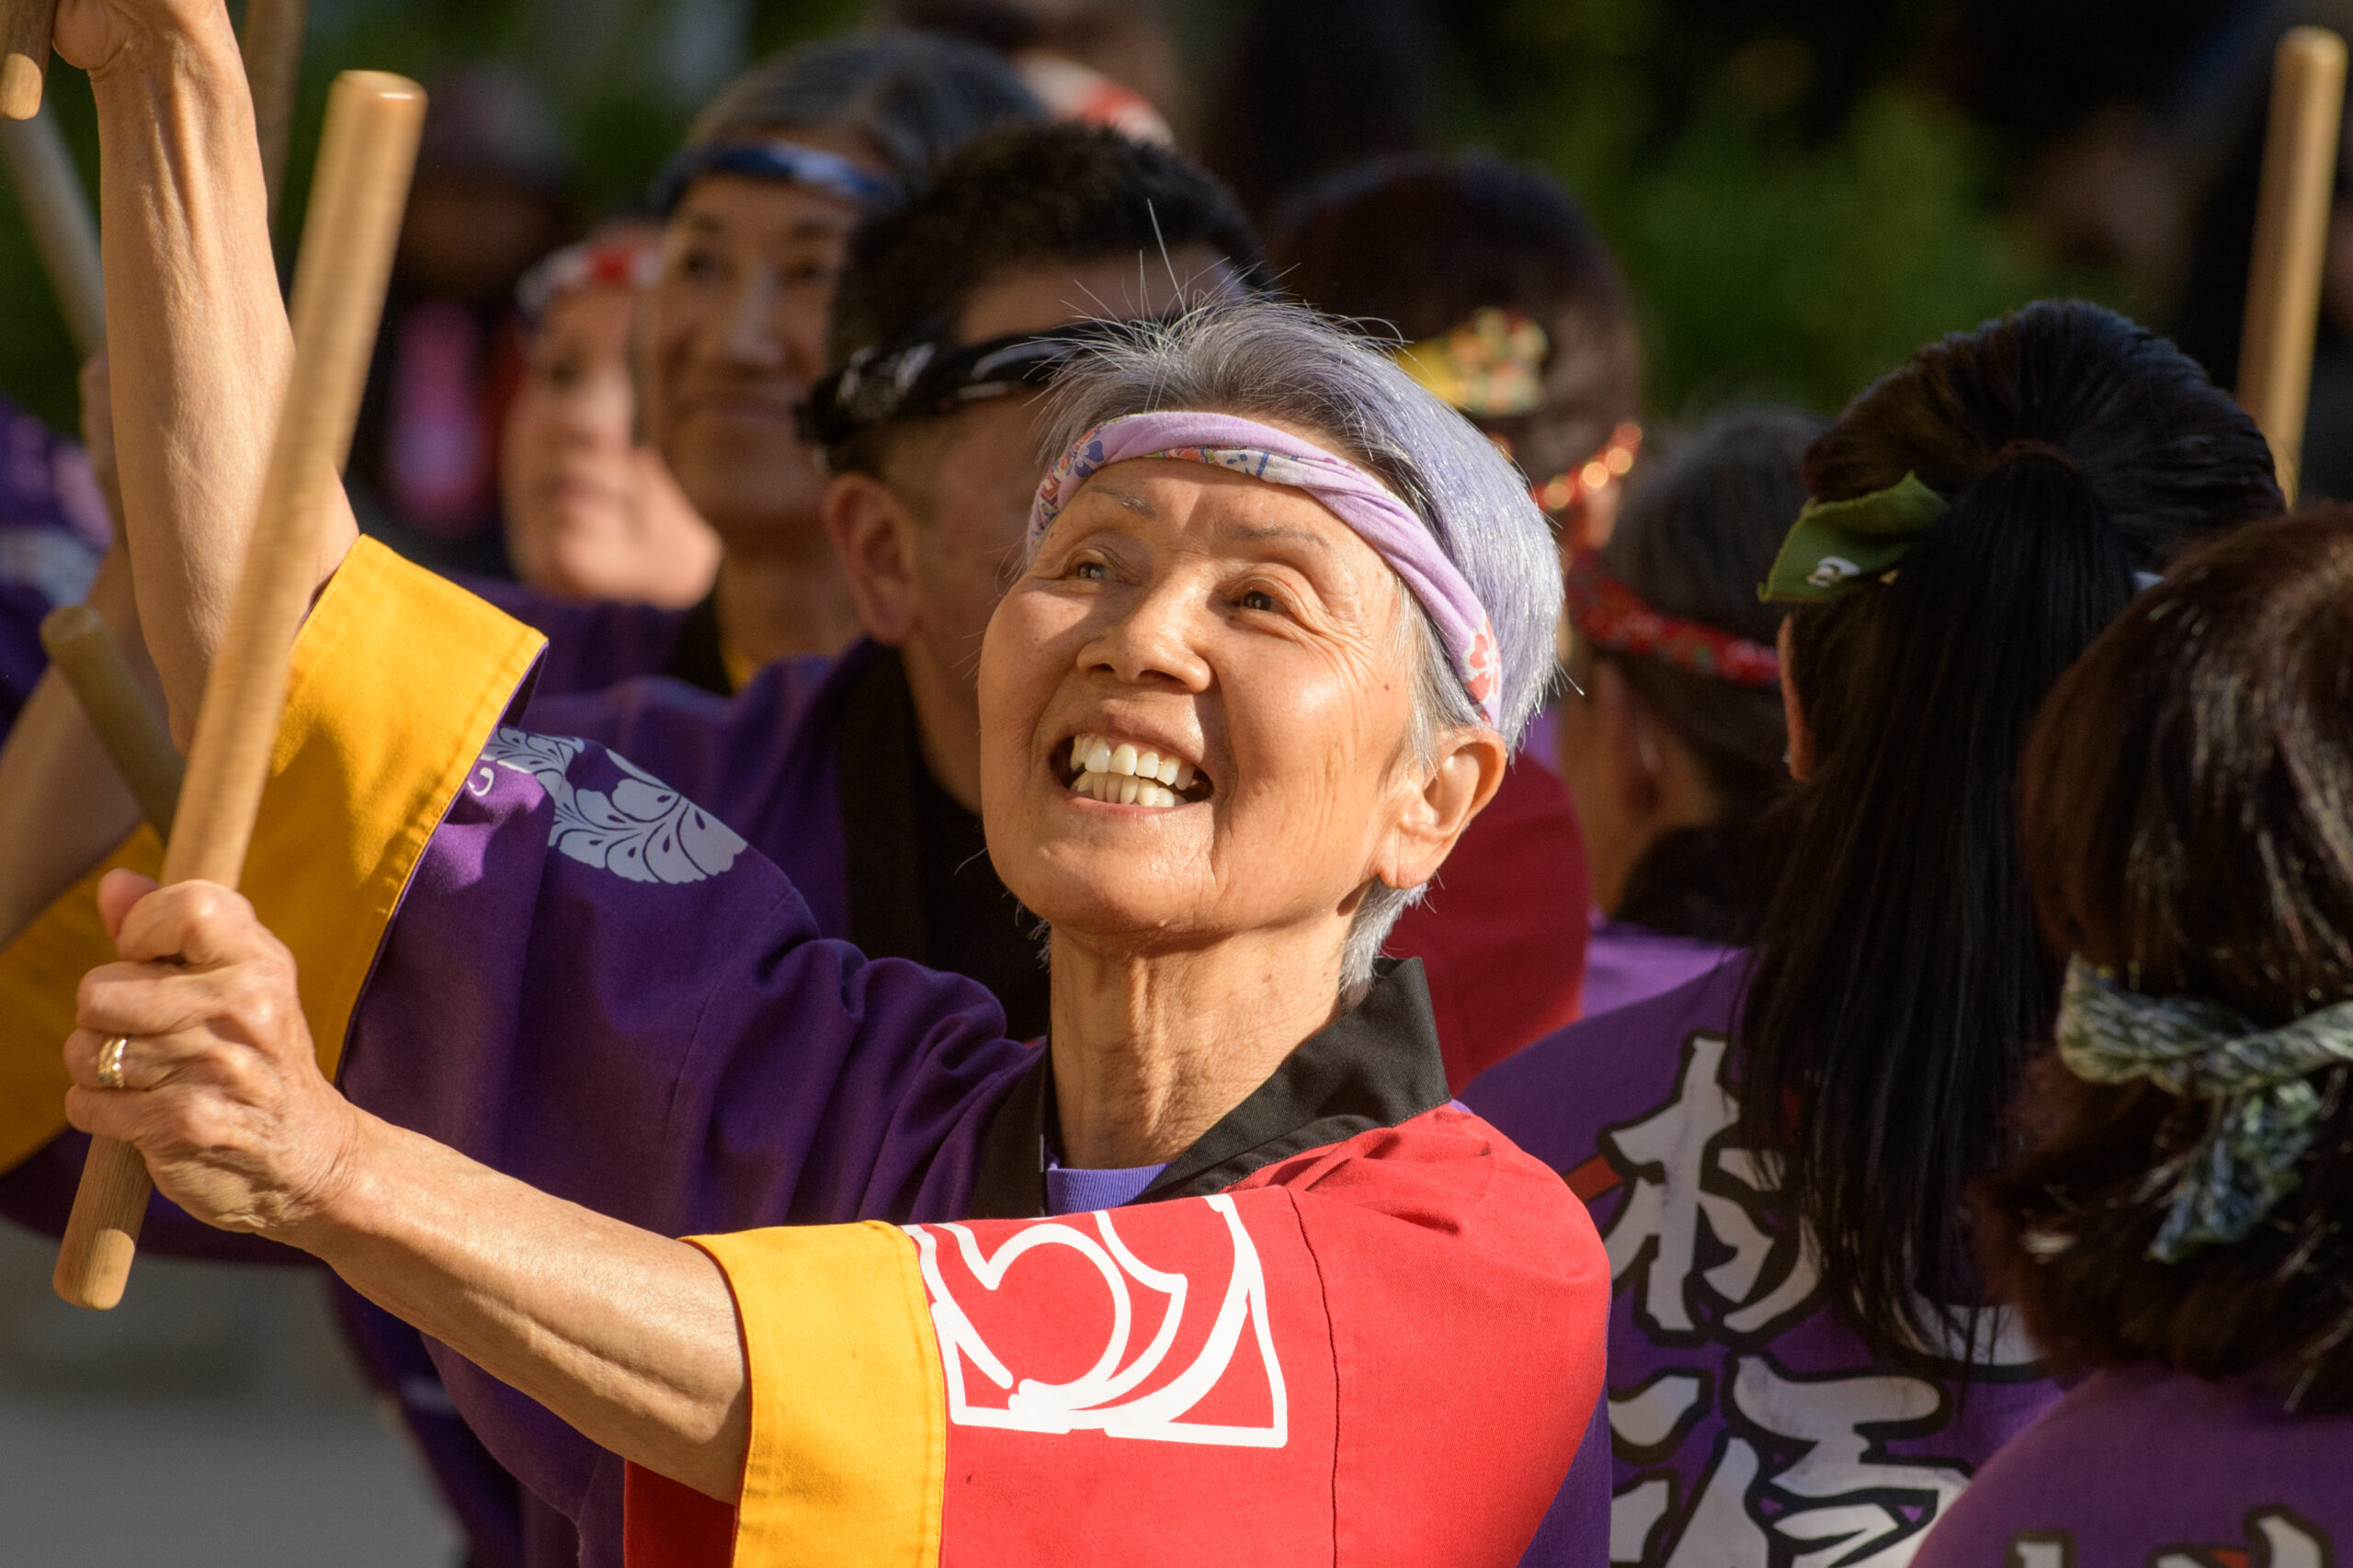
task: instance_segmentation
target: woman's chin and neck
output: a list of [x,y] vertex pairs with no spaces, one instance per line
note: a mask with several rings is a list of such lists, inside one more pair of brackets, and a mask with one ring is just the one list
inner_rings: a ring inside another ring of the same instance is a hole
[[1270,1076],[1292,1049],[1330,1022],[1336,1012],[1347,917],[1329,915],[1295,925],[1226,935],[1208,943],[1154,943],[1127,932],[1108,940],[1057,924],[1052,945],[1051,1051],[1063,1163],[1076,1168],[1123,1168],[1165,1163],[1185,1150]]
[[770,517],[755,526],[729,527],[713,521],[724,547],[713,585],[718,621],[726,648],[733,657],[754,667],[784,657],[839,653],[862,632],[850,586],[813,516],[801,526],[784,525]]

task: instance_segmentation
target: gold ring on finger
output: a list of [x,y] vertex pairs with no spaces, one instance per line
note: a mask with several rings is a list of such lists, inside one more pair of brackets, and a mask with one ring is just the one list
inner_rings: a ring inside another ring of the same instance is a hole
[[123,1090],[129,1086],[123,1071],[124,1057],[129,1042],[128,1036],[117,1035],[107,1040],[101,1046],[97,1059],[97,1076],[101,1086],[109,1090]]

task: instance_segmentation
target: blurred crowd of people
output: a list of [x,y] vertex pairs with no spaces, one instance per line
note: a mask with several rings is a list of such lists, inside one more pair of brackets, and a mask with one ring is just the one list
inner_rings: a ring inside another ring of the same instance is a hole
[[[2255,1066],[2201,1102],[2194,1073],[2120,1066],[2081,1036],[2288,1037],[2353,986],[2353,856],[2342,842],[2344,615],[2296,585],[2353,580],[2353,525],[2336,514],[2226,538],[2282,510],[2268,449],[2231,403],[2270,42],[2291,21],[2353,23],[2353,6],[2250,5],[2206,35],[2171,97],[2109,106],[2040,137],[2019,210],[2068,254],[2125,267],[2170,306],[2175,346],[2097,306],[2043,304],[1922,349],[1838,415],[1749,403],[1654,421],[1644,399],[1638,297],[1574,196],[1540,167],[1431,147],[1426,91],[1381,77],[1415,41],[1410,7],[1267,6],[1250,15],[1213,111],[1188,101],[1165,18],[1137,0],[886,0],[863,29],[759,62],[711,100],[639,205],[589,217],[574,205],[563,139],[523,76],[473,67],[438,81],[348,478],[361,528],[546,634],[530,723],[625,753],[787,869],[826,934],[980,981],[1024,1039],[1050,1023],[1034,924],[991,868],[980,812],[978,648],[1029,529],[1042,399],[1101,321],[1164,321],[1206,301],[1288,296],[1374,346],[1508,456],[1552,528],[1564,585],[1556,688],[1503,785],[1385,949],[1423,960],[1449,1089],[1563,1175],[1600,1220],[1616,1287],[1606,1397],[1529,1561],[1779,1562],[1836,1541],[1853,1562],[2075,1563],[2034,1520],[2131,1538],[2136,1487],[2238,1500],[2262,1473],[2284,1501],[2245,1525],[2274,1565],[2321,1562],[2353,1532],[2304,1501],[2352,1464],[2347,1242],[2324,1200],[2347,1180],[2348,1051],[2302,1037],[2278,1050],[2317,1086],[2282,1109]],[[100,368],[80,449],[0,407],[0,590],[29,604],[0,618],[0,682],[16,711],[40,674],[34,610],[83,597],[110,544],[111,429]],[[351,1342],[418,1435],[483,1565],[563,1561],[597,1520],[517,1481],[453,1410],[421,1335],[346,1290]],[[2309,495],[2353,497],[2353,199],[2333,219],[2304,472]],[[53,1224],[71,1151],[18,1152],[9,1211]],[[2214,690],[2258,677],[2290,692],[2268,743]],[[2200,1561],[2239,1561],[2244,1508],[2185,1527]],[[2053,1017],[2074,1080],[2036,1101],[2031,1151],[2010,1108],[2047,1076]],[[2147,976],[2236,1009],[2148,1020]],[[2199,1483],[2163,1440],[2171,1420],[2182,1447],[2238,1445]],[[2222,630],[2187,652],[2146,630],[2170,611]],[[2283,1377],[2313,1415],[2298,1426],[2252,1388]],[[2074,1510],[2049,1473],[2071,1466],[2098,1506]],[[2062,1390],[2029,1338],[2093,1379]],[[1304,28],[1329,56],[1293,74]]]

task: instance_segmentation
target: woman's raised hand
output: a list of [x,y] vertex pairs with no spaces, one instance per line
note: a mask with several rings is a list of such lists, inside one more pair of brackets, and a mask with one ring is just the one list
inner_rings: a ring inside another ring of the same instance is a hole
[[233,50],[234,36],[224,0],[59,0],[52,43],[57,56],[97,75],[113,69],[142,42],[187,38],[226,37]]
[[63,1053],[74,1083],[65,1105],[74,1126],[138,1146],[160,1190],[206,1223],[231,1230],[284,1233],[312,1217],[334,1190],[358,1135],[361,1114],[322,1075],[301,1007],[292,957],[238,894],[215,884],[192,881],[161,889],[145,878],[118,869],[99,888],[100,909],[123,960],[91,971],[80,984],[77,1023]]

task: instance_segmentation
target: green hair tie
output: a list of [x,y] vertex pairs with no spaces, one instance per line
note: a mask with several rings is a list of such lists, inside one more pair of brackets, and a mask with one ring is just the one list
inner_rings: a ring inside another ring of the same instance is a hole
[[2076,959],[2068,965],[2054,1037],[2062,1062],[2079,1079],[2110,1085],[2145,1079],[2171,1096],[2200,1099],[2211,1106],[2209,1129],[2171,1174],[2171,1203],[2147,1256],[2172,1264],[2201,1246],[2239,1242],[2300,1179],[2297,1165],[2316,1139],[2325,1106],[2308,1075],[2353,1062],[2353,1001],[2320,1008],[2276,1029],[2263,1030],[2232,1008],[2208,997],[2150,996],[2117,984],[2112,977]]
[[1895,484],[1859,497],[1839,502],[1809,501],[1784,541],[1758,597],[1762,602],[1816,603],[1833,599],[1863,580],[1878,578],[1894,569],[1923,532],[1949,509],[1945,499],[1909,472]]

